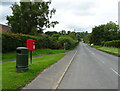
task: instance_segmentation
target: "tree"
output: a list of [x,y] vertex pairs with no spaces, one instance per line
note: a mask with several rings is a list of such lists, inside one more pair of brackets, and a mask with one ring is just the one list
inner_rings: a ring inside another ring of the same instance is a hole
[[70,31],[68,31],[67,34],[68,35],[72,32]]
[[62,35],[66,35],[66,31],[65,30],[61,30],[63,31],[60,31],[61,36]]
[[81,41],[81,39],[84,39],[88,34],[87,30],[86,32],[77,32],[76,34],[77,40]]
[[59,22],[55,21],[50,22],[51,17],[52,19],[53,14],[55,14],[56,10],[53,8],[51,11],[49,8],[50,3],[51,5],[51,1],[45,2],[46,1],[36,2],[32,2],[29,0],[28,1],[30,2],[20,2],[20,5],[16,4],[18,3],[13,4],[11,8],[12,10],[13,15],[9,16],[7,16],[8,23],[11,27],[11,31],[15,33],[33,34],[38,33],[42,33],[45,27],[46,28],[55,27],[56,23],[57,25],[58,23]]
[[118,40],[118,25],[117,25],[113,22],[111,21],[105,25],[104,31],[108,33],[107,35],[109,37],[105,39],[107,40],[105,41]]
[[54,34],[58,34],[58,32],[54,31],[48,31],[44,33],[47,35],[52,36]]
[[84,38],[85,43],[89,43],[90,41],[91,33],[87,33],[86,37],[85,35]]
[[69,35],[73,40],[77,40],[76,35],[76,33],[75,32],[71,32]]
[[103,25],[99,26],[95,26],[92,30],[91,38],[92,37],[90,40],[90,43],[97,44],[95,45],[100,45],[101,43],[104,39],[104,26],[106,25]]
[[103,25],[95,26],[92,30],[92,32],[90,38],[90,43],[92,43],[98,45],[99,45],[104,41],[118,40],[119,38],[118,32],[119,34],[118,28],[118,24],[117,26],[114,22],[110,21],[109,23]]

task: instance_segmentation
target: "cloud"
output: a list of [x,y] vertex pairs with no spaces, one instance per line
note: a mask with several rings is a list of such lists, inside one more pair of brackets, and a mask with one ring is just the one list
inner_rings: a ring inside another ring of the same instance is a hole
[[[54,8],[56,9],[56,13],[53,17],[52,20],[56,20],[60,23],[59,24],[58,26],[57,24],[55,28],[51,28],[44,31],[54,31],[69,30],[73,31],[75,29],[77,31],[86,31],[90,32],[92,31],[92,27],[102,24],[106,24],[107,22],[112,21],[114,22],[117,21],[118,17],[118,1],[120,0],[52,0],[52,2],[50,6],[50,9]],[[1,5],[0,6],[3,9],[0,9],[0,23],[5,23],[5,17],[6,15],[10,15],[12,13],[9,7],[9,3],[5,3]]]
[[83,31],[87,31],[86,30],[90,32],[92,31],[92,27],[102,24],[104,24],[110,21],[114,21],[113,22],[117,21],[118,17],[118,9],[117,11],[118,5],[118,1],[120,0],[58,0],[60,1],[56,0],[53,0],[52,4],[51,6],[56,8],[57,11],[55,16],[54,19],[54,20],[56,19],[61,23],[59,24],[63,24],[67,26],[65,27],[72,29],[72,28],[76,28],[79,31],[78,29],[82,29]]
[[1,5],[4,6],[8,6],[14,3],[12,2],[1,2]]
[[7,22],[6,17],[7,15],[11,15],[12,13],[12,11],[10,7],[13,3],[14,2],[1,2],[0,7],[0,23],[2,24],[6,24]]

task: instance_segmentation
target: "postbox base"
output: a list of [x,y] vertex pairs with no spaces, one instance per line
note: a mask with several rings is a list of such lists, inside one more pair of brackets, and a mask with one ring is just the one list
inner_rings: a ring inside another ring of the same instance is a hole
[[19,72],[24,72],[28,71],[28,67],[22,67],[16,66],[16,70]]

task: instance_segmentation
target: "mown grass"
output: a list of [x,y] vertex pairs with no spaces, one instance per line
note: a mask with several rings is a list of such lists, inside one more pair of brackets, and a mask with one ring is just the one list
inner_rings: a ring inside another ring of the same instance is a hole
[[0,91],[1,91],[2,87],[2,64],[0,62]]
[[95,46],[91,46],[99,50],[112,54],[118,56],[120,56],[120,48],[110,47],[98,46],[97,46],[93,45]]
[[56,55],[51,55],[43,57],[41,57],[33,58],[33,64],[31,65],[29,65],[29,71],[27,72],[23,72],[21,73],[16,71],[15,66],[16,66],[15,61],[4,63],[2,63],[2,71],[3,71],[2,75],[3,79],[2,77],[2,83],[3,91],[9,90],[14,91],[14,90],[23,86],[24,86],[31,81],[44,69],[48,67],[62,58],[65,54],[54,54]]
[[[70,51],[68,50],[63,50],[49,49],[38,49],[32,52],[33,57],[34,56],[41,55],[49,54],[62,53]],[[2,61],[12,60],[16,59],[16,52],[14,51],[15,52],[3,53],[2,56]]]

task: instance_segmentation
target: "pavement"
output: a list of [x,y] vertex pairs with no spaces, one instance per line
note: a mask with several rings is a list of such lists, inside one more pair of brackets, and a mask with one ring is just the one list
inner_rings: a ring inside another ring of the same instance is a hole
[[77,47],[76,49],[69,52],[61,59],[59,61],[48,68],[46,69],[42,72],[30,83],[25,86],[26,87],[21,88],[21,91],[27,90],[28,89],[32,89],[30,90],[35,89],[37,89],[35,90],[40,89],[56,89],[59,85],[61,81],[68,69],[72,62],[74,58],[76,53],[77,53]]

